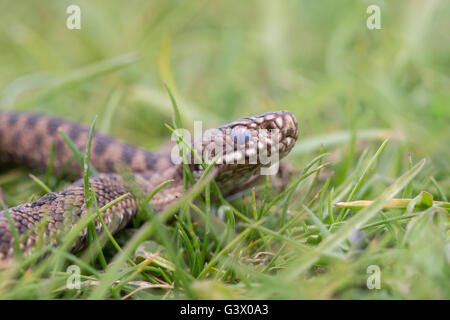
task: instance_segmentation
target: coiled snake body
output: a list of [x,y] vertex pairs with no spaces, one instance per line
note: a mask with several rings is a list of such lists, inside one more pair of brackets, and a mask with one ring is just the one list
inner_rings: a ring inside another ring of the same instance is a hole
[[[182,165],[174,163],[168,153],[151,153],[95,131],[92,141],[90,162],[99,174],[89,177],[89,186],[94,189],[98,206],[101,207],[129,192],[127,185],[122,175],[117,173],[121,166],[127,166],[133,174],[135,181],[147,195],[158,185],[170,179],[175,181],[158,192],[149,203],[158,212],[183,196]],[[80,175],[82,171],[81,166],[73,159],[72,152],[63,140],[59,130],[63,131],[81,151],[85,150],[89,132],[87,128],[65,119],[23,112],[0,112],[0,168],[8,163],[19,164],[42,170],[46,169],[52,145],[54,149],[54,171],[63,170]],[[231,131],[232,147],[231,159],[243,158],[245,162],[217,164],[216,183],[226,194],[254,179],[263,164],[259,160],[255,163],[248,160],[252,154],[260,152],[263,137],[257,136],[249,141],[248,130],[277,129],[279,133],[274,141],[281,159],[291,150],[298,136],[297,123],[294,115],[287,111],[277,111],[240,119],[216,129],[215,138],[220,137],[225,141]],[[30,229],[34,228],[20,245],[21,250],[26,252],[34,247],[38,239],[38,231],[36,226],[46,215],[46,222],[42,238],[51,238],[69,224],[77,221],[86,211],[83,180],[78,180],[63,191],[46,194],[42,198],[7,209],[20,236]],[[116,203],[102,214],[108,228],[114,233],[121,229],[137,214],[138,204],[134,197],[130,196]],[[13,257],[15,245],[9,223],[4,211],[0,211],[0,260]],[[199,164],[190,166],[194,176],[199,177],[203,169]],[[243,138],[246,149],[243,153],[238,150],[235,142]],[[201,143],[194,148],[202,155],[206,145]],[[101,231],[101,224],[96,220],[97,231]]]

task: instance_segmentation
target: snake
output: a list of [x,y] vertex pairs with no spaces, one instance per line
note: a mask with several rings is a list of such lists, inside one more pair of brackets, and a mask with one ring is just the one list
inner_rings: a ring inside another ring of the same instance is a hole
[[[0,260],[13,259],[17,253],[17,247],[24,253],[30,253],[42,238],[46,243],[52,243],[75,225],[88,211],[83,178],[83,167],[77,159],[64,137],[69,138],[72,143],[80,152],[84,152],[89,139],[90,128],[64,118],[29,112],[0,111],[0,168],[6,168],[12,165],[29,167],[34,170],[45,171],[51,163],[53,173],[62,172],[78,179],[62,191],[48,193],[37,199],[0,211]],[[157,213],[164,210],[177,201],[186,193],[183,180],[184,162],[176,161],[173,152],[161,151],[151,152],[97,131],[93,131],[90,147],[90,163],[96,172],[88,178],[89,189],[93,190],[99,209],[126,194],[131,194],[118,201],[101,213],[106,227],[114,234],[125,227],[138,213],[140,206],[127,177],[122,173],[125,167],[131,175],[133,181],[144,194],[149,194],[166,181],[172,181],[154,195],[149,202],[150,207]],[[223,142],[223,149],[210,152],[209,157],[215,157],[214,170],[214,180],[220,190],[226,195],[245,186],[251,185],[261,174],[261,169],[270,165],[260,159],[263,150],[270,155],[272,149],[277,151],[279,160],[283,158],[291,151],[298,137],[298,124],[295,115],[288,111],[274,111],[239,119],[213,129],[214,140]],[[206,170],[201,161],[206,160],[208,145],[205,133],[199,141],[190,142],[192,146],[191,153],[197,152],[200,162],[191,161],[188,165],[196,182]],[[73,252],[84,246],[86,239],[86,230],[84,230],[72,248]],[[96,218],[94,222],[96,232],[101,233],[104,225]],[[22,237],[18,247],[16,244],[14,234]],[[269,137],[258,132],[277,132]],[[220,152],[224,152],[223,161],[218,161]],[[37,227],[46,217],[43,229]]]

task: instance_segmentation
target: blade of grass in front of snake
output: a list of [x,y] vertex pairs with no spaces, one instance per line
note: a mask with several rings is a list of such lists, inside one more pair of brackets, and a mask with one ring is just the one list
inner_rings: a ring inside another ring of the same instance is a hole
[[[64,240],[59,247],[60,247],[62,251],[69,251],[72,245],[82,232],[88,225],[92,221],[98,216],[94,213],[88,214],[82,216],[77,222],[64,236]],[[129,193],[127,193],[111,201],[107,204],[99,209],[99,213],[101,214],[125,198],[129,196]],[[59,271],[61,267],[61,263],[62,261],[61,257],[55,256],[55,270]]]
[[90,170],[89,172],[90,164],[90,157],[92,140],[96,122],[98,116],[96,115],[93,120],[90,126],[89,131],[85,152],[83,158],[83,172],[84,190],[86,209],[90,208],[92,201],[90,193],[89,182],[89,176]]
[[[32,277],[38,278],[48,271],[49,268],[53,268],[53,272],[58,272],[61,268],[63,259],[62,255],[70,254],[68,252],[73,243],[80,234],[87,226],[89,222],[96,218],[96,215],[83,215],[71,230],[64,235],[64,240],[48,259],[46,259],[35,268],[33,270]],[[41,248],[37,248],[34,250],[20,261],[19,269],[27,268],[32,265],[33,265],[45,255],[48,251],[54,249],[49,246],[42,246]],[[99,209],[100,214],[104,212],[129,195],[127,194],[117,198]],[[31,281],[28,277],[26,281]],[[15,269],[11,272],[15,273]],[[45,227],[45,224],[41,225]],[[20,250],[20,256],[22,253]]]
[[153,189],[147,197],[143,200],[139,209],[138,212],[142,212],[146,211],[148,212],[152,210],[149,204],[152,198],[163,188],[169,184],[174,182],[174,180],[168,180],[163,182]]
[[[185,225],[184,222],[179,219],[179,223],[183,225],[190,235],[193,240],[193,244],[186,244],[189,251],[190,251],[192,270],[194,277],[200,272],[200,269],[203,264],[203,254],[198,255],[194,252],[202,252],[200,246],[198,239],[195,234],[190,218],[190,214],[188,212],[186,216],[188,221],[188,225]],[[219,157],[217,155],[212,161],[206,168],[202,174],[199,180],[203,180],[210,172],[214,167]],[[208,194],[210,190],[211,183],[208,183],[205,188],[205,197],[207,200],[210,196]],[[189,241],[189,237],[183,237],[184,241]],[[215,176],[215,173],[212,174]]]
[[[177,143],[182,160],[183,172],[183,187],[186,192],[188,186],[188,182],[194,184],[195,182],[193,178],[192,173],[188,164],[187,157],[188,153],[185,147],[180,142],[181,137],[177,137]],[[181,121],[181,116],[176,100],[171,90],[166,82],[163,83],[168,93],[174,111],[174,115],[172,123],[175,130],[183,130],[182,119]]]
[[[101,267],[105,270],[107,266],[107,263],[103,253],[103,246],[104,245],[100,244],[99,236],[97,233],[97,228],[93,219],[88,225],[88,236],[87,240],[89,241],[91,238],[94,245],[93,246],[88,244],[89,251],[94,253],[89,257],[95,258],[95,254],[96,254]],[[91,211],[93,206],[96,212],[98,212],[98,205],[95,193],[94,187],[90,187],[90,192],[89,196],[91,200],[91,204],[86,207],[87,212]]]
[[[96,115],[93,120],[90,126],[85,151],[83,157],[83,171],[84,193],[85,200],[86,212],[91,213],[92,209],[93,202],[96,201],[94,193],[92,193],[89,185],[90,167],[90,158],[92,141],[96,123],[98,116]],[[96,227],[93,220],[89,222],[87,229],[87,242],[89,247],[91,242],[94,243],[95,248],[97,249],[99,262],[103,269],[106,269],[107,265],[98,237]]]
[[[191,144],[185,141],[182,135],[181,135],[169,125],[165,124],[166,127],[181,140],[179,141],[184,144],[190,151],[193,156],[194,156],[205,171],[210,167],[211,167],[211,164],[207,165],[192,146]],[[221,203],[221,204],[226,205],[228,204],[224,198],[222,194],[215,181],[214,180],[210,183],[212,183],[213,191],[216,195]],[[216,163],[219,156],[217,156],[213,159],[212,163],[214,164]],[[202,174],[205,175],[205,173]]]
[[[103,218],[102,214],[99,213],[98,205],[95,194],[95,191],[93,187],[91,187],[91,195],[95,209],[95,213],[97,216],[102,226],[104,233],[113,245],[118,251],[118,252],[122,252],[122,250],[118,244],[115,240],[112,234],[106,224]],[[106,261],[104,257],[102,248],[105,244],[104,241],[101,245],[96,232],[94,225],[94,233],[93,238],[95,246],[91,246],[86,250],[86,254],[84,256],[92,257],[97,253],[101,264],[104,270],[106,267]],[[132,266],[136,265],[133,260],[129,259],[128,261]],[[145,278],[150,281],[150,277],[144,273]],[[93,222],[90,223],[93,225]]]
[[158,219],[158,223],[146,222],[132,238],[128,242],[123,250],[125,253],[116,255],[109,267],[100,279],[100,284],[92,292],[89,297],[91,299],[100,299],[104,298],[114,282],[116,276],[123,264],[141,242],[145,240],[156,231],[156,227],[166,221],[176,213],[179,208],[189,201],[191,201],[205,188],[207,184],[211,182],[214,176],[211,173],[202,180],[199,180],[193,188],[183,197],[157,216],[154,216],[154,219]]
[[[74,163],[72,162],[77,161],[77,160],[74,154],[72,153],[68,158],[62,165],[60,170],[57,171],[55,179],[56,182],[67,181],[72,181],[76,179],[76,175],[75,173],[71,173],[68,171],[69,167]],[[96,174],[95,169],[91,167],[90,166],[91,172],[91,176]],[[82,166],[81,162],[80,164],[80,168]]]
[[[248,223],[253,223],[253,221],[247,217],[238,210],[231,205],[223,196],[218,186],[214,180],[212,179],[211,184],[213,188],[213,191],[218,198],[222,206],[226,206],[230,208],[236,215],[244,221]],[[204,171],[201,178],[206,176],[216,163],[220,156],[220,154],[213,158],[212,162],[208,165],[206,165],[191,145],[186,143],[186,142],[182,137],[182,142],[186,144],[190,148],[191,152],[198,160],[204,169]],[[173,133],[173,129],[169,127],[169,128]]]

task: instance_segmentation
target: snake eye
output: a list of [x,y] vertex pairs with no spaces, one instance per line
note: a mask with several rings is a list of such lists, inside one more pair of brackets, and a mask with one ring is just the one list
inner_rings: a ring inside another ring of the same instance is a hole
[[249,141],[250,137],[250,133],[248,129],[244,126],[236,126],[232,128],[231,133],[231,137],[236,145],[244,145]]

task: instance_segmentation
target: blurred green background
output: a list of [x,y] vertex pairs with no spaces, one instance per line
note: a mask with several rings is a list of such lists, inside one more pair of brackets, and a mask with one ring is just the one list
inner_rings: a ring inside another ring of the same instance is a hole
[[[449,190],[450,51],[449,30],[450,3],[446,1],[290,1],[179,1],[29,1],[23,2],[3,0],[0,5],[0,92],[2,109],[27,109],[67,117],[87,124],[99,114],[99,129],[138,145],[153,149],[170,136],[163,123],[171,120],[172,108],[161,81],[167,81],[174,90],[187,128],[193,126],[192,120],[204,120],[204,127],[211,127],[240,117],[278,109],[289,109],[299,118],[301,138],[291,158],[304,162],[311,157],[308,153],[339,140],[350,130],[368,139],[382,139],[388,134],[401,141],[400,158],[404,165],[408,163],[407,153],[411,152],[415,161],[425,156],[428,160],[428,168],[445,190]],[[66,26],[66,7],[75,3],[81,7],[81,30],[69,30]],[[381,30],[369,30],[366,26],[366,7],[376,3],[381,9]],[[346,143],[333,150],[345,150]]]
[[[355,199],[375,199],[398,177],[408,169],[410,152],[414,163],[426,157],[427,163],[409,190],[397,196],[416,196],[422,189],[431,192],[437,201],[450,196],[450,128],[450,1],[403,0],[389,1],[337,0],[180,1],[83,1],[71,0],[23,1],[1,0],[0,8],[0,109],[5,110],[32,110],[65,117],[87,124],[98,114],[97,129],[146,148],[155,149],[171,136],[163,123],[170,123],[173,110],[162,81],[167,82],[175,94],[186,128],[192,128],[194,120],[204,120],[203,128],[212,127],[241,117],[279,109],[288,109],[298,117],[301,132],[299,140],[289,159],[294,168],[300,170],[324,149],[332,154],[325,160],[333,165],[321,172],[320,184],[334,173],[330,185],[326,185],[319,204],[312,209],[322,218],[324,199],[328,198],[328,187],[345,196],[361,173],[357,164],[361,150],[369,149],[363,165],[388,135],[393,138],[377,162],[376,170],[358,192]],[[400,223],[393,223],[379,229],[371,227],[370,232],[383,233],[378,244],[374,241],[362,255],[350,256],[349,260],[334,262],[328,272],[310,279],[300,277],[294,281],[281,278],[248,278],[253,282],[262,284],[251,289],[246,297],[267,298],[418,298],[449,298],[448,277],[448,223],[439,232],[432,228],[421,234]],[[2,171],[0,182],[10,206],[29,200],[31,195],[44,193],[28,176],[29,169]],[[379,263],[383,270],[383,291],[369,292],[365,289],[366,265]],[[66,27],[67,7],[75,3],[81,7],[81,30],[70,30]],[[381,30],[368,30],[366,8],[374,3],[381,8]],[[309,193],[303,185],[292,201],[293,212],[297,214]],[[221,291],[195,282],[200,297],[207,298]],[[34,297],[24,285],[17,297]],[[46,292],[36,285],[37,296]],[[284,257],[276,264],[284,269]]]

